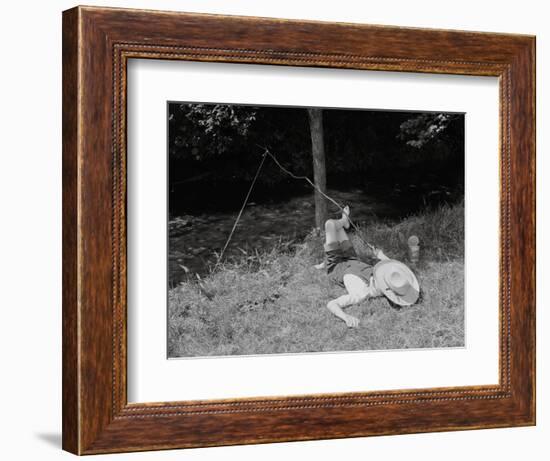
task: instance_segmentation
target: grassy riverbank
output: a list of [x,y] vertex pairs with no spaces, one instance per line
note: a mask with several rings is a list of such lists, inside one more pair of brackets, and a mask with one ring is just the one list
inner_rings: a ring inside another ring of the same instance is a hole
[[[359,229],[363,238],[381,248],[390,257],[406,262],[407,240],[410,235],[418,235],[421,243],[421,260],[415,269],[422,288],[422,300],[414,306],[403,308],[392,307],[384,298],[374,298],[347,309],[361,320],[359,328],[350,329],[326,309],[326,302],[344,293],[343,289],[329,284],[325,273],[312,267],[323,259],[322,237],[312,233],[301,243],[279,240],[269,251],[243,251],[242,257],[224,263],[214,272],[202,278],[202,288],[197,281],[186,281],[169,291],[168,322],[168,344],[170,357],[234,355],[440,347],[455,347],[464,345],[464,205],[460,203],[406,218],[396,223],[373,219]],[[359,255],[363,252],[362,243],[357,234],[352,232],[351,238]]]

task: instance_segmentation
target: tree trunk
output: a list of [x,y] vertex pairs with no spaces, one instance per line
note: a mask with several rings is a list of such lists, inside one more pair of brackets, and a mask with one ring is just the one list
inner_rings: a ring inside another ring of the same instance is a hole
[[[326,168],[325,155],[323,125],[323,116],[322,109],[314,108],[308,110],[312,149],[314,180],[315,184],[322,192],[326,193]],[[327,203],[324,197],[315,189],[315,212],[316,228],[323,229],[328,214],[327,209]]]

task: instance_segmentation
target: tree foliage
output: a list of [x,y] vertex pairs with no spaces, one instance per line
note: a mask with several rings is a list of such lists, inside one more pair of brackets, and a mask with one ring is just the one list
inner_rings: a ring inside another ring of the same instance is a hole
[[[201,203],[201,197],[215,193],[218,201],[228,196],[243,197],[258,167],[265,145],[285,167],[297,174],[313,178],[312,146],[308,114],[305,107],[259,106],[219,104],[172,103],[168,106],[169,168],[172,203]],[[378,183],[386,187],[398,184],[410,184],[436,183],[463,187],[464,149],[464,116],[459,114],[337,109],[323,109],[323,125],[328,187],[346,188]],[[286,193],[292,195],[299,190],[308,190],[307,184],[289,178],[269,159],[265,164],[255,187],[255,195],[281,197]]]
[[[267,146],[274,150],[285,164],[299,172],[310,171],[311,157],[311,149],[306,111],[289,109],[278,107],[262,107],[219,104],[172,104],[169,108],[169,151],[171,158],[171,166],[192,176],[199,170],[211,170],[210,180],[249,180],[253,174],[263,151],[262,146]],[[263,170],[260,182],[267,184],[273,184],[281,180],[281,173],[270,165]]]
[[198,161],[209,156],[215,156],[223,154],[234,149],[239,142],[243,142],[249,133],[251,126],[256,119],[256,111],[253,107],[222,104],[209,105],[205,104],[180,104],[170,111],[169,120],[171,128],[174,133],[170,154],[183,156],[186,154]]
[[402,140],[408,145],[417,149],[421,148],[431,141],[440,137],[449,127],[453,122],[458,120],[460,116],[458,114],[442,113],[422,113],[408,119],[401,124],[398,138]]

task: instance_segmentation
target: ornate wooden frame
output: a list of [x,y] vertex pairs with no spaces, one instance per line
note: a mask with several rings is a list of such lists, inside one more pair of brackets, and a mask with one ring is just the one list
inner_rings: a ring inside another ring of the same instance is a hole
[[[63,12],[63,449],[82,454],[283,441],[530,425],[535,424],[535,37],[527,36],[287,20],[86,7],[79,7]],[[498,76],[500,83],[500,158],[501,172],[500,221],[500,380],[499,385],[285,397],[128,404],[126,397],[126,229],[125,215],[126,63],[131,58],[183,60]]]

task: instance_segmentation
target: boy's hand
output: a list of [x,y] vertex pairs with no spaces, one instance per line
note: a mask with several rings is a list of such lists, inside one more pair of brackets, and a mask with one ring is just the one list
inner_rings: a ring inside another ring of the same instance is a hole
[[347,313],[344,320],[349,328],[353,328],[358,327],[359,323],[359,319],[358,318],[348,314]]
[[322,262],[318,264],[314,265],[314,268],[318,270],[324,269],[326,265],[325,261]]

